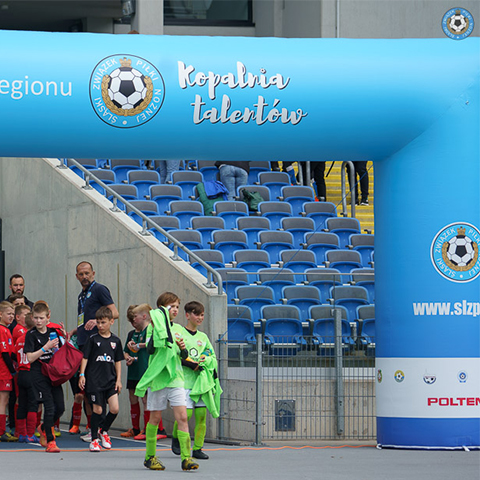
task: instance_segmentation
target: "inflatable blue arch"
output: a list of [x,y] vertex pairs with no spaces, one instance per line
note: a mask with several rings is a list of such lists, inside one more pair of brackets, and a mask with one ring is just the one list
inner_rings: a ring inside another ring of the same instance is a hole
[[[326,39],[279,39],[34,33],[2,31],[0,37],[1,156],[8,157],[38,157],[272,160],[374,160],[375,164],[377,361],[376,365],[378,444],[398,447],[451,448],[480,447],[480,141],[479,137],[480,39],[368,40]],[[122,78],[133,80],[135,87],[126,96],[117,94]]]

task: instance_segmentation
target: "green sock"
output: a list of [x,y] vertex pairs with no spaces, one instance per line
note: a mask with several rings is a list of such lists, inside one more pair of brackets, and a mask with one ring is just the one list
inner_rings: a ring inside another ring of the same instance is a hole
[[146,441],[146,459],[152,456],[155,456],[156,452],[157,437],[158,425],[153,425],[148,422],[145,429]]
[[[178,438],[178,424],[176,420],[174,423],[172,434],[173,439],[174,438]],[[192,418],[193,409],[187,409],[187,420],[190,420],[191,416]]]
[[204,444],[205,437],[206,431],[206,411],[207,411],[206,407],[195,408],[195,420],[194,441],[193,450],[198,450],[202,448]]
[[191,457],[191,441],[189,433],[179,430],[177,432],[180,445],[181,453],[181,459],[182,461],[190,457]]

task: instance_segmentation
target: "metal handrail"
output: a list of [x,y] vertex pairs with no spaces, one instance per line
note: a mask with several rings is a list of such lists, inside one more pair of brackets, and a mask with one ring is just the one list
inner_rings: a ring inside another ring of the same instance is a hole
[[[137,214],[142,220],[142,228],[141,235],[151,235],[147,230],[147,225],[157,230],[174,244],[174,254],[171,260],[178,261],[182,260],[178,255],[178,247],[207,270],[207,283],[203,284],[208,288],[213,288],[217,287],[219,296],[223,294],[223,283],[221,275],[193,252],[186,247],[179,241],[172,236],[165,230],[153,221],[120,195],[103,182],[82,165],[74,159],[71,158],[67,160],[71,162],[85,174],[85,189],[94,189],[90,185],[90,179],[94,179],[106,192],[105,196],[107,199],[107,193],[113,196],[113,206],[110,210],[114,212],[123,212],[117,205],[118,199],[130,210]],[[68,168],[66,164],[67,159],[59,159],[60,163],[57,168]],[[213,275],[217,281],[217,285],[212,280]]]

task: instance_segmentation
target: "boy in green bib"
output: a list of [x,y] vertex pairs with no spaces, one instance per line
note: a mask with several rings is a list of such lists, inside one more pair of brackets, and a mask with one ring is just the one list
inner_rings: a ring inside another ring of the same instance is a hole
[[146,344],[150,354],[148,367],[138,384],[135,392],[136,396],[143,397],[148,391],[147,402],[147,408],[150,412],[150,418],[145,428],[146,440],[146,454],[144,464],[146,468],[154,470],[164,470],[165,466],[156,458],[156,447],[158,427],[161,420],[161,412],[166,409],[168,400],[172,408],[175,419],[178,424],[178,436],[181,453],[181,468],[186,471],[198,469],[198,465],[191,459],[190,435],[189,435],[183,372],[181,358],[187,358],[188,354],[183,339],[183,327],[172,322],[178,312],[180,301],[177,295],[170,292],[165,292],[158,297],[157,302],[158,309],[150,311],[151,322],[147,329]]
[[[213,347],[207,335],[198,330],[204,320],[204,307],[200,302],[192,301],[184,306],[187,323],[183,334],[183,338],[188,355],[186,360],[182,359],[187,405],[188,420],[194,413],[195,419],[193,458],[206,460],[210,457],[202,451],[206,432],[206,416],[207,408],[215,419],[219,416],[219,404],[222,391],[218,381],[217,370],[217,361]],[[172,450],[174,454],[180,455],[180,437],[177,423],[175,421],[172,437]]]

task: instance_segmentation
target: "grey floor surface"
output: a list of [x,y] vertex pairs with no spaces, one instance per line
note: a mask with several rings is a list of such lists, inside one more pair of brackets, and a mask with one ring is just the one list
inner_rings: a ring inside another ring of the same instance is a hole
[[476,451],[426,451],[377,449],[373,442],[360,443],[314,442],[301,444],[292,442],[286,443],[272,442],[260,447],[206,444],[203,450],[211,456],[208,461],[199,461],[200,469],[194,472],[181,472],[180,459],[170,452],[170,440],[158,442],[157,455],[166,466],[166,471],[151,471],[143,468],[144,442],[135,442],[113,437],[113,450],[99,453],[89,453],[87,444],[65,433],[56,442],[63,451],[58,454],[47,454],[40,447],[20,444],[0,444],[0,480],[11,478],[43,480],[90,480],[105,479],[128,480],[157,477],[172,478],[182,475],[191,475],[198,479],[291,479],[366,480],[480,480],[480,453]]

